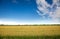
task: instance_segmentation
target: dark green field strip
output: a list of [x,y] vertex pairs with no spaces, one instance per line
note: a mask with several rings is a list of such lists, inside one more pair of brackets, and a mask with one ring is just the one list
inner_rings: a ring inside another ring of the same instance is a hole
[[60,36],[0,36],[0,39],[60,39]]

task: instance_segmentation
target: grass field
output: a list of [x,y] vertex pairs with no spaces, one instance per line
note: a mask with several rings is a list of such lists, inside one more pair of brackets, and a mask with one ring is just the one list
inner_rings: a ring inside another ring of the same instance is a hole
[[0,39],[60,39],[60,36],[0,36]]
[[60,39],[60,26],[56,26],[58,25],[54,26],[0,26],[0,39]]

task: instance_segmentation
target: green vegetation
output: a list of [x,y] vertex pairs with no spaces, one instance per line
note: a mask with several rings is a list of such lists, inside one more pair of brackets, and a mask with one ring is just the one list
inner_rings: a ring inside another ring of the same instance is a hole
[[27,25],[19,25],[21,24],[15,25],[8,25],[0,24],[0,26],[60,26],[60,24],[40,24],[38,25],[39,24]]
[[0,39],[60,39],[60,36],[0,36]]

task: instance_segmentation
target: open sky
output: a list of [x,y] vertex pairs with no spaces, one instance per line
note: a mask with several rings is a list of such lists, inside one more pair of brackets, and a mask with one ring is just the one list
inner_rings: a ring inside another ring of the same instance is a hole
[[[41,23],[42,20],[44,24],[45,23],[46,23],[46,21],[43,20],[49,20],[51,20],[47,18],[47,14],[45,18],[46,19],[43,19],[43,17],[39,15],[38,15],[37,11],[37,7],[36,0],[0,0],[0,23],[27,23],[25,24],[31,23],[35,23],[36,24]],[[51,5],[52,4],[52,0],[49,1],[50,0],[45,0],[48,1],[49,4]],[[40,11],[40,13],[41,13],[41,12]],[[47,23],[48,23],[49,22],[47,22]]]

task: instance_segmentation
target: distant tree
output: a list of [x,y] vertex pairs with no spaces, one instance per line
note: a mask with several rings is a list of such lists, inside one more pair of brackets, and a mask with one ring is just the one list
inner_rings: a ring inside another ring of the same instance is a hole
[[4,24],[0,24],[2,26],[4,26]]

